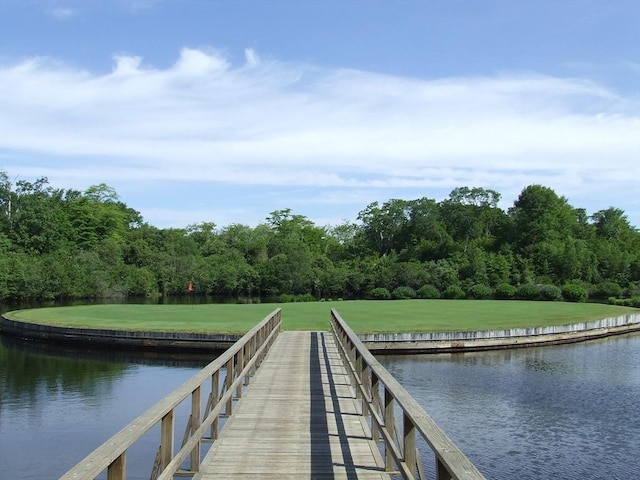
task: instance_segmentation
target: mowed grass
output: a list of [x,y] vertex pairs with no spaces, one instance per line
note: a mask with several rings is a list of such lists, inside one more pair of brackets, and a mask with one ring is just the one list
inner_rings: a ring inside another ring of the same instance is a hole
[[357,333],[456,331],[480,330],[565,324],[640,312],[639,309],[607,305],[552,302],[445,300],[401,300],[397,301],[355,301],[267,304],[233,305],[226,304],[160,305],[120,304],[43,308],[10,312],[7,316],[17,320],[67,327],[145,331],[235,333],[244,333],[277,308],[282,308],[283,330],[329,330],[330,309],[334,307]]

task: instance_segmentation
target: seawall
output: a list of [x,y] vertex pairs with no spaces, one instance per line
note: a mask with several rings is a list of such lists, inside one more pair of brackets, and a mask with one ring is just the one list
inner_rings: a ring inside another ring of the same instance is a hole
[[444,353],[501,349],[569,343],[579,342],[637,331],[640,331],[640,313],[631,313],[620,316],[569,324],[537,327],[479,331],[443,332],[358,334],[361,340],[373,353]]
[[243,335],[229,334],[197,333],[179,332],[153,332],[61,327],[14,320],[2,315],[0,319],[0,331],[5,335],[26,340],[57,344],[75,345],[87,348],[136,349],[213,351],[225,350],[235,343]]
[[[539,327],[478,331],[409,333],[392,333],[358,334],[361,340],[373,353],[445,353],[513,348],[578,342],[636,331],[640,331],[640,313],[631,313],[620,316],[570,324]],[[62,327],[12,320],[1,314],[0,319],[0,331],[5,335],[25,340],[62,345],[73,345],[88,348],[132,349],[166,351],[214,351],[225,350],[240,338],[241,334],[227,334],[172,332],[152,332]]]

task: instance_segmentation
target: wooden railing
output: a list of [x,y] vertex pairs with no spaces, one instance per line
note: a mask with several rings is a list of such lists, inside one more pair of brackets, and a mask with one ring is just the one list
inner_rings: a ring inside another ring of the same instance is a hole
[[[106,470],[108,480],[124,480],[126,476],[126,451],[154,426],[160,423],[160,443],[151,474],[152,479],[172,479],[174,475],[192,476],[198,471],[201,459],[201,442],[206,441],[212,442],[218,437],[220,425],[219,418],[231,416],[234,402],[241,397],[243,386],[247,385],[280,331],[281,310],[277,309],[266,317],[228,350],[183,384],[145,412],[95,450],[63,476],[61,480],[94,479]],[[180,449],[174,453],[175,408],[191,397],[191,412]],[[201,419],[203,385],[211,379],[211,390]],[[189,460],[189,468],[180,468]],[[221,386],[221,372],[225,373]]]
[[[331,315],[332,332],[340,349],[345,365],[349,371],[357,399],[361,402],[363,414],[369,423],[373,439],[377,442],[383,441],[386,472],[401,474],[404,479],[426,479],[416,443],[416,432],[422,436],[435,455],[435,479],[440,480],[480,480],[485,478],[471,462],[443,432],[416,401],[374,357],[340,316],[336,310],[332,308]],[[396,421],[396,404],[402,428],[401,433]]]

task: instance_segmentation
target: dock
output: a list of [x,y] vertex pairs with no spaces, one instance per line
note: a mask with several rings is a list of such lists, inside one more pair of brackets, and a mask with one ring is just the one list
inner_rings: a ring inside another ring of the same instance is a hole
[[349,377],[333,339],[327,332],[283,332],[279,336],[251,383],[247,393],[238,404],[232,417],[202,463],[201,475],[194,477],[203,480],[224,479],[353,479],[378,480],[391,478],[385,472],[384,463],[354,395]]
[[[159,426],[159,443],[155,459],[149,460],[150,480],[189,478],[196,480],[275,479],[379,480],[402,478],[408,480],[486,480],[473,463],[462,453],[418,403],[376,359],[334,309],[330,313],[330,332],[281,331],[281,310],[277,309],[248,332],[230,348],[175,390],[139,416],[68,471],[60,480],[90,480],[106,476],[108,480],[125,480],[127,476],[127,451],[152,428]],[[181,443],[176,444],[177,424],[186,424]],[[431,453],[429,472],[425,473],[424,453]],[[186,419],[177,418],[190,406],[190,413]]]

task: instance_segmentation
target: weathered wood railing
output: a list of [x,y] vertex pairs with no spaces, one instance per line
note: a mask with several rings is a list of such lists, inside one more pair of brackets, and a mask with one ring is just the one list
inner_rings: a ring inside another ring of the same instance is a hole
[[[349,371],[357,399],[361,402],[363,415],[369,420],[373,439],[384,442],[385,467],[388,472],[399,472],[404,479],[426,479],[416,446],[416,431],[421,435],[435,454],[436,480],[480,480],[485,478],[471,462],[443,432],[416,401],[374,357],[340,316],[336,310],[332,308],[331,315],[332,331],[340,350],[345,365]],[[402,434],[400,434],[396,421],[395,405],[399,406],[402,426]]]
[[[215,441],[219,433],[219,418],[231,416],[234,399],[241,397],[243,386],[247,385],[280,331],[281,310],[277,309],[266,317],[228,350],[113,436],[65,474],[60,480],[83,479],[94,479],[106,470],[108,480],[124,480],[126,476],[126,451],[154,426],[160,423],[160,444],[151,475],[152,479],[171,479],[176,475],[193,476],[199,469],[202,441]],[[174,453],[175,410],[187,397],[191,397],[191,411],[181,448]],[[211,379],[211,391],[201,419],[202,394],[204,383]],[[180,468],[190,457],[189,469]],[[220,384],[222,371],[226,372],[223,385]]]

